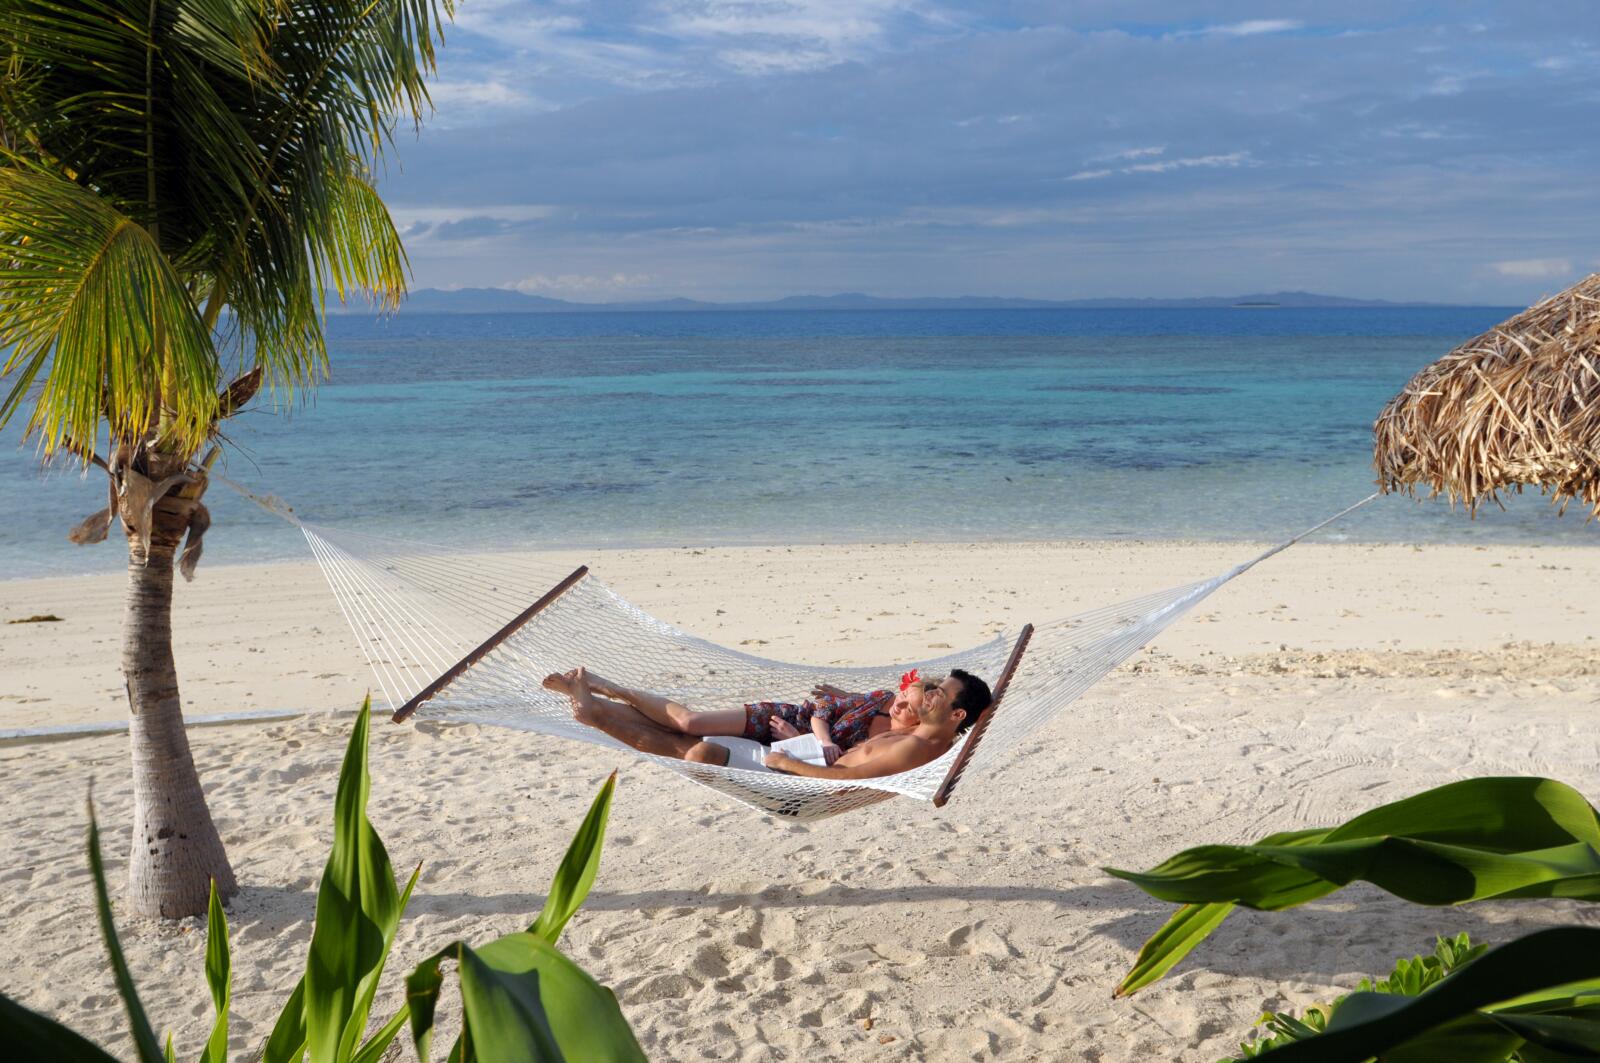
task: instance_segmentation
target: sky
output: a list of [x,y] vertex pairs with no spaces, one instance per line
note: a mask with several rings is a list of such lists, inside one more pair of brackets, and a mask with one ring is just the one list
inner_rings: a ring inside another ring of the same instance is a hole
[[436,111],[417,134],[402,128],[380,185],[406,241],[417,287],[511,287],[534,294],[596,302],[679,296],[724,301],[857,291],[883,296],[1174,297],[1301,289],[1355,297],[1523,305],[1600,267],[1600,12],[1593,1],[1176,3],[1133,0],[935,2],[931,0],[460,0],[432,90]]

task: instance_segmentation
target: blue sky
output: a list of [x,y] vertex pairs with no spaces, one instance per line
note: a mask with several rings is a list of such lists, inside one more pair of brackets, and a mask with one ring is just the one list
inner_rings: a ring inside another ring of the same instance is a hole
[[1352,296],[1522,304],[1600,267],[1600,12],[1591,0],[1526,3],[1214,3],[865,0],[633,0],[539,3],[522,0],[461,0],[434,89],[437,112],[416,139],[404,132],[382,187],[406,238],[418,287],[499,286],[588,302],[680,295],[717,301],[857,290],[884,295],[1179,296],[1300,288]]

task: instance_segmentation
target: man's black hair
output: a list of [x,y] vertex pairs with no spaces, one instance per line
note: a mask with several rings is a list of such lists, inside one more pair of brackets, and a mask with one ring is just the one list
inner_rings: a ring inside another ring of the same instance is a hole
[[989,687],[984,680],[962,669],[957,668],[951,670],[949,674],[961,682],[961,690],[952,703],[952,707],[964,710],[965,716],[955,733],[960,734],[973,724],[992,704],[993,696]]

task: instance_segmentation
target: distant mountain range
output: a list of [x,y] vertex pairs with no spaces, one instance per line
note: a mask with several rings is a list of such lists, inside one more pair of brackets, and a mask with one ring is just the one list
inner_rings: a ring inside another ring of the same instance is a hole
[[1061,301],[979,296],[949,297],[882,298],[855,292],[826,296],[792,296],[770,301],[717,303],[681,298],[631,302],[581,303],[497,288],[469,288],[450,290],[426,288],[411,292],[401,312],[454,314],[487,313],[841,310],[946,310],[1060,309],[1340,308],[1411,307],[1444,305],[1355,299],[1298,291],[1287,291],[1234,296],[1167,299],[1147,298],[1104,298]]

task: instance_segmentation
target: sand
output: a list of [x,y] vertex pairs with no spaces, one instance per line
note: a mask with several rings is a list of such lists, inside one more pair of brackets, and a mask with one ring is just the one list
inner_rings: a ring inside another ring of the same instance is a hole
[[[1124,1002],[1109,993],[1168,907],[1103,874],[1101,866],[1143,867],[1198,841],[1249,841],[1271,830],[1326,824],[1434,784],[1489,773],[1548,773],[1600,798],[1600,666],[1593,637],[1600,552],[1574,547],[1300,546],[1226,588],[942,811],[906,799],[805,827],[754,814],[675,776],[595,748],[480,727],[374,725],[374,819],[398,867],[424,866],[377,1012],[386,1016],[399,1000],[400,974],[442,943],[522,928],[540,908],[551,872],[601,779],[622,769],[601,875],[563,946],[616,993],[649,1055],[660,1060],[1213,1060],[1228,1052],[1262,1010],[1324,1000],[1450,931],[1498,942],[1554,922],[1600,923],[1595,909],[1559,901],[1424,910],[1358,886],[1288,914],[1238,913],[1165,981]],[[180,590],[175,639],[188,712],[308,709],[301,719],[194,730],[195,755],[243,889],[234,904],[234,1051],[257,1050],[303,963],[349,713],[371,680],[314,566],[213,567]],[[1253,552],[1247,544],[1066,543],[814,546],[608,552],[591,559],[603,579],[648,610],[714,639],[774,657],[845,663],[894,661],[976,642],[995,631],[1213,574]],[[0,947],[13,958],[3,991],[124,1052],[123,1021],[94,923],[83,849],[84,797],[91,778],[112,864],[126,852],[130,794],[125,737],[0,744],[0,781],[16,812],[0,829]],[[53,612],[62,622],[0,626],[0,729],[118,720],[125,714],[118,666],[120,576],[0,582],[0,621]],[[124,946],[157,1028],[174,1030],[183,1056],[196,1053],[210,1023],[200,922],[165,924],[121,916]]]

